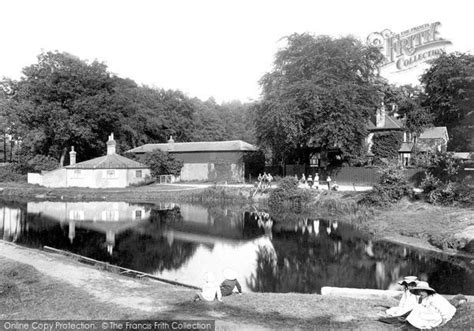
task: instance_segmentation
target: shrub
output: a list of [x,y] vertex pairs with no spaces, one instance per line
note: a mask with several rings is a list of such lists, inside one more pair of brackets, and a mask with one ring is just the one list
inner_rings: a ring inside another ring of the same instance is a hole
[[26,181],[26,176],[20,172],[19,172],[17,168],[19,168],[14,164],[10,164],[8,165],[0,166],[0,182],[22,182]]
[[155,150],[145,155],[142,161],[145,164],[150,167],[151,175],[156,178],[160,175],[172,175],[179,176],[181,172],[183,165],[183,161],[177,160],[168,153],[159,150]]
[[298,181],[293,177],[285,177],[279,182],[279,186],[275,189],[271,191],[268,202],[269,206],[273,212],[280,212],[285,209],[288,209],[292,211],[300,212],[304,208],[306,204],[310,202],[312,195],[308,190],[298,189]]
[[184,200],[208,204],[219,203],[217,204],[226,203],[244,203],[248,201],[249,197],[249,193],[244,190],[240,190],[236,191],[235,189],[221,186],[214,185],[203,190],[197,193],[193,192],[185,196]]
[[43,155],[36,155],[31,159],[26,162],[26,167],[29,171],[33,172],[50,171],[55,169],[59,167],[59,161],[52,157]]
[[435,187],[430,187],[430,190],[424,191],[426,201],[433,204],[440,205],[450,206],[451,205],[464,206],[468,207],[473,206],[474,202],[474,189],[464,184],[452,182],[442,183],[438,181],[439,185]]
[[377,184],[375,184],[372,190],[363,196],[363,197],[359,202],[365,205],[371,205],[382,206],[394,203],[406,196],[411,198],[413,195],[413,190],[401,167],[393,163],[380,171],[381,175]]
[[431,155],[431,161],[426,172],[426,176],[421,185],[426,201],[433,204],[450,206],[448,205],[469,206],[473,205],[473,189],[463,182],[462,183],[459,176],[460,168],[460,160],[454,159],[450,153],[437,153]]

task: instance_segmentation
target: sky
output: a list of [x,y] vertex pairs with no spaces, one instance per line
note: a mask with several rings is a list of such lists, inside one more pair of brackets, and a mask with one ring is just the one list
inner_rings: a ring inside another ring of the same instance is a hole
[[[472,17],[474,2],[470,0],[446,1],[431,0],[363,1],[338,0],[332,1],[284,0],[162,0],[0,0],[0,19],[2,30],[0,45],[0,77],[20,79],[22,68],[37,62],[37,55],[44,51],[68,52],[86,61],[98,60],[106,64],[111,73],[152,87],[181,90],[189,96],[205,100],[212,97],[219,102],[238,100],[245,102],[256,100],[260,97],[259,81],[263,74],[270,71],[276,51],[285,46],[284,37],[294,33],[308,32],[317,35],[328,35],[334,38],[351,35],[365,42],[368,34],[388,29],[396,33],[428,23],[440,22],[439,35],[453,43],[446,50],[474,53],[474,21]],[[415,84],[425,68],[420,66],[411,71],[397,74],[384,74],[391,82],[399,84]]]

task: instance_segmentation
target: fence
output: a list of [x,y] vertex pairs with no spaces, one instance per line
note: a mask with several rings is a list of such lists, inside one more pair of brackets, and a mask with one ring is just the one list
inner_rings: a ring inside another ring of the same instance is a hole
[[[329,174],[321,169],[309,167],[308,165],[286,165],[285,170],[287,176],[292,176],[297,175],[299,179],[303,173],[307,176],[311,174],[318,173],[321,181],[325,180],[328,174],[331,176],[333,182],[336,181],[340,184],[359,184],[372,185],[378,182],[380,175],[377,168],[371,167],[341,167],[332,169]],[[413,182],[419,184],[424,174],[424,169],[414,168],[412,169],[405,169],[404,172],[408,179]]]

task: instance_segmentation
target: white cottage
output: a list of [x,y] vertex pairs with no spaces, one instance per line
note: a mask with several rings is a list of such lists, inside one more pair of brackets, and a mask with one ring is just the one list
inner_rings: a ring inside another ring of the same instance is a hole
[[76,164],[76,153],[73,147],[70,153],[70,165],[65,167],[41,174],[28,174],[28,183],[37,184],[48,187],[78,187],[101,188],[115,188],[126,187],[132,184],[138,184],[145,181],[145,177],[150,176],[150,170],[146,165],[116,154],[116,144],[112,133],[107,142],[107,155],[82,162]]

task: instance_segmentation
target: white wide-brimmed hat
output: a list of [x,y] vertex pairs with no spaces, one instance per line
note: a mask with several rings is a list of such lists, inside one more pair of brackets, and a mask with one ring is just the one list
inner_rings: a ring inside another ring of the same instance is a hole
[[230,269],[231,268],[226,268],[223,272],[223,274],[225,278],[226,279],[233,280],[237,278],[237,276],[234,270]]
[[415,291],[420,290],[429,291],[433,293],[437,293],[436,292],[433,288],[431,288],[427,282],[423,281],[417,281],[416,284],[416,286],[409,290],[411,291]]
[[405,278],[397,283],[400,285],[407,285],[413,283],[417,284],[416,283],[417,277],[415,276],[405,276],[407,277],[403,277]]

